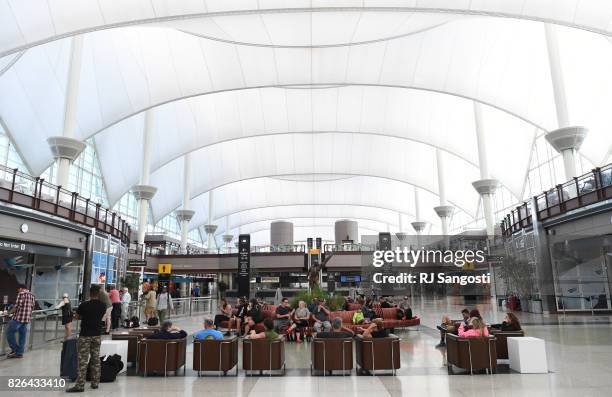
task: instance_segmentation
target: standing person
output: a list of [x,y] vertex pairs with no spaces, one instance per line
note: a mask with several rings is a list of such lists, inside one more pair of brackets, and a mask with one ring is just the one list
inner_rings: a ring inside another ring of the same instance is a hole
[[123,293],[121,297],[122,318],[122,322],[129,318],[129,306],[131,302],[131,295],[129,292],[128,288],[124,287],[123,289]]
[[152,287],[142,296],[145,301],[145,307],[144,312],[147,321],[151,318],[155,317],[155,313],[157,305],[157,295],[154,289]]
[[62,316],[61,317],[62,325],[64,325],[65,331],[65,335],[64,340],[68,339],[72,333],[72,328],[73,314],[71,305],[69,297],[67,293],[64,293],[62,300],[56,307],[56,309],[61,309]]
[[68,393],[80,392],[84,392],[85,380],[88,366],[91,368],[91,385],[92,389],[97,389],[100,377],[100,356],[101,334],[100,324],[107,311],[107,307],[100,299],[101,286],[96,285],[92,285],[90,289],[90,299],[80,304],[76,311],[76,318],[81,320],[79,337],[77,341],[78,357],[78,375],[74,386],[66,390]]
[[[99,300],[106,305],[106,311],[102,320],[105,324],[105,332],[107,335],[110,331],[111,325],[111,315],[113,306],[109,296],[102,286],[100,286],[99,295]],[[110,286],[106,287],[110,290]]]
[[[7,358],[22,358],[24,353],[28,329],[28,325],[31,321],[32,317],[32,313],[35,303],[34,295],[22,284],[18,284],[16,302],[14,306],[9,312],[12,316],[12,318],[9,322],[6,334],[7,341],[12,351],[7,356]],[[19,342],[16,341],[15,334],[19,333]]]
[[170,314],[173,309],[174,309],[171,295],[168,292],[167,286],[163,286],[160,294],[157,298],[157,312],[160,323],[163,323],[166,316]]
[[112,306],[111,317],[111,324],[113,331],[119,327],[119,323],[121,316],[121,302],[120,298],[119,293],[115,286],[110,286],[109,297],[111,301]]

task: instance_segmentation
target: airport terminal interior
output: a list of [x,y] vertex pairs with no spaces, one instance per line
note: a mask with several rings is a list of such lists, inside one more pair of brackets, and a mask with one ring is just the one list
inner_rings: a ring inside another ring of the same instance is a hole
[[0,8],[0,395],[63,395],[68,391],[94,396],[321,396],[339,393],[348,396],[610,396],[612,380],[612,1],[336,0],[109,0],[47,1],[2,0]]

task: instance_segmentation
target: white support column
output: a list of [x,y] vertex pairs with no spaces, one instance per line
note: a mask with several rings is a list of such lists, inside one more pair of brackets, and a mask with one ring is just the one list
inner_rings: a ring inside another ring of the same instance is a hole
[[138,224],[138,244],[143,245],[144,243],[148,217],[149,202],[154,196],[157,190],[156,187],[149,185],[151,145],[152,141],[151,137],[152,117],[152,111],[146,111],[143,130],[143,157],[141,167],[140,184],[133,186],[131,190],[137,200],[139,205]]
[[[418,236],[420,236],[428,223],[421,221],[420,205],[419,192],[418,187],[414,186],[415,213],[416,221],[411,223]],[[419,240],[418,246],[421,245]]]
[[214,194],[213,190],[210,190],[209,193],[208,219],[208,224],[204,226],[207,236],[207,244],[208,250],[212,250],[218,247],[215,240],[214,234],[217,228],[217,225],[212,224],[213,220]]
[[181,252],[186,255],[187,252],[189,227],[189,223],[195,213],[195,211],[189,209],[191,179],[191,178],[191,153],[184,154],[183,194],[182,209],[174,212],[181,226]]
[[[226,215],[225,220],[225,231],[222,237],[224,244],[224,245],[228,252],[232,251],[231,250],[231,242],[233,239],[233,235],[230,234],[229,217],[230,216]],[[230,276],[230,282],[232,278]]]
[[47,141],[56,160],[57,184],[65,188],[68,187],[71,164],[85,148],[85,144],[79,140],[74,138],[76,127],[76,118],[78,97],[82,59],[83,39],[83,35],[78,35],[71,38],[71,49],[65,96],[64,111],[64,119],[62,135],[48,138]]
[[444,170],[443,152],[436,147],[436,156],[437,170],[438,182],[439,202],[439,206],[433,208],[440,218],[442,235],[445,241],[445,245],[448,245],[448,223],[454,211],[454,206],[447,205],[446,194],[446,190]]
[[570,180],[578,175],[576,164],[576,156],[588,132],[587,128],[579,126],[571,126],[570,121],[567,99],[557,34],[557,26],[550,24],[544,24],[550,71],[558,124],[559,129],[548,132],[545,137],[550,144],[562,155],[563,159],[565,176],[566,180]]
[[483,203],[483,210],[485,219],[487,236],[490,238],[494,235],[495,231],[492,204],[492,199],[495,192],[499,186],[499,182],[495,179],[490,178],[486,148],[485,134],[482,119],[482,112],[480,103],[473,101],[478,152],[480,173],[481,179],[472,183],[474,187],[480,195]]

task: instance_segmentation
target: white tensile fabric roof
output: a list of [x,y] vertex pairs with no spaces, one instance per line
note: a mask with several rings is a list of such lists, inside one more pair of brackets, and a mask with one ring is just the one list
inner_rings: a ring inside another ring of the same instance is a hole
[[144,127],[148,124],[152,135],[151,183],[159,189],[151,204],[156,221],[182,206],[183,155],[192,153],[191,208],[197,210],[191,229],[208,222],[208,192],[214,190],[213,219],[229,218],[230,230],[261,230],[274,219],[318,219],[311,227],[322,227],[335,218],[360,219],[375,231],[383,225],[397,225],[398,213],[404,215],[406,226],[415,216],[413,185],[421,191],[421,218],[437,226],[438,219],[432,208],[439,204],[435,149],[444,157],[448,203],[471,217],[477,216],[479,199],[470,183],[480,178],[473,103],[481,103],[490,172],[517,201],[522,200],[535,137],[559,127],[545,34],[544,23],[553,24],[557,35],[570,125],[586,126],[590,131],[580,153],[594,166],[608,162],[612,151],[612,78],[612,3],[571,0],[529,1],[390,0],[370,1],[143,1],[52,1],[42,6],[36,0],[0,0],[0,117],[32,173],[40,174],[54,161],[45,139],[63,134],[73,37],[82,34],[83,46],[76,100],[74,138],[94,140],[110,203],[114,204],[140,180]]

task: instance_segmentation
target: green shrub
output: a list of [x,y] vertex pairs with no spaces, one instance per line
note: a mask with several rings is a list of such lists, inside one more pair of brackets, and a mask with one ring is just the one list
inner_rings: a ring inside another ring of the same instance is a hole
[[314,298],[320,299],[322,298],[326,300],[328,308],[333,311],[340,310],[344,301],[344,297],[340,295],[336,295],[332,297],[327,291],[323,290],[320,286],[315,286],[311,291],[303,290],[297,293],[290,301],[290,303],[293,308],[297,308],[300,300],[306,301],[306,305],[310,304],[311,300]]

